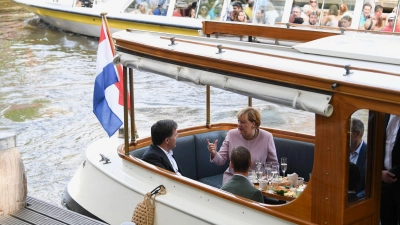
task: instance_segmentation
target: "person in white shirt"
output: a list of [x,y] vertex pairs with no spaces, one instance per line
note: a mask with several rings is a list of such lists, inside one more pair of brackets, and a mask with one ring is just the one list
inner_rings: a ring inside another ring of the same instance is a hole
[[172,149],[176,147],[176,142],[178,137],[177,128],[177,123],[172,120],[161,120],[153,124],[151,128],[151,133],[152,143],[143,155],[142,160],[154,165],[170,171],[178,175],[182,175],[181,169],[174,158]]

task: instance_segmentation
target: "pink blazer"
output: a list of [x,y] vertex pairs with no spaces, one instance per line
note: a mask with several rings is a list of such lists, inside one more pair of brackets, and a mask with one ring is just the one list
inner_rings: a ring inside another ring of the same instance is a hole
[[[228,159],[233,148],[240,145],[246,147],[250,151],[253,164],[250,169],[255,170],[255,162],[260,156],[263,162],[273,162],[278,163],[277,156],[272,134],[264,130],[259,129],[259,134],[255,139],[251,140],[245,140],[240,133],[238,129],[234,129],[229,131],[219,151],[213,159],[210,158],[210,161],[218,165],[223,165]],[[234,173],[232,168],[228,167],[224,174],[222,186],[232,177]]]

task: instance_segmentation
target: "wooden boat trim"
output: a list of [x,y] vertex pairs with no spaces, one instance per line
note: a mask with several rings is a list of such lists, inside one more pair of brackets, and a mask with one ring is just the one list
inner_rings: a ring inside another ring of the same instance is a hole
[[[240,74],[244,76],[263,79],[263,80],[280,82],[293,85],[300,84],[305,87],[333,93],[342,93],[348,95],[363,97],[373,100],[381,100],[390,103],[395,103],[400,102],[400,92],[396,90],[391,90],[369,86],[367,87],[361,84],[353,83],[349,82],[345,83],[339,82],[335,80],[318,77],[311,77],[305,74],[286,71],[282,71],[268,68],[255,67],[249,67],[244,64],[236,62],[224,61],[223,65],[218,61],[211,61],[203,56],[174,51],[125,40],[114,37],[114,42],[118,50],[128,52],[134,55],[137,54],[143,54],[150,58],[155,58],[164,61],[169,61],[175,63],[200,67],[206,65],[212,72],[212,70],[234,74]],[[332,84],[337,84],[337,87],[332,88]],[[292,79],[287,79],[289,77]]]
[[[281,40],[287,40],[301,42],[306,42],[322,38],[340,34],[340,33],[330,31],[314,30],[303,30],[289,29],[281,27],[276,27],[264,25],[254,24],[249,24],[233,22],[203,21],[203,34],[210,35],[218,33],[236,35],[244,35],[249,36],[269,38]],[[251,27],[249,30],[249,26]]]

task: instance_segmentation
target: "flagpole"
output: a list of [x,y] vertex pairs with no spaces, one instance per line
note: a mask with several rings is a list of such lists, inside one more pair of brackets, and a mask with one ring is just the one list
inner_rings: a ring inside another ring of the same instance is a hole
[[[110,44],[113,56],[115,56],[116,53],[114,43],[113,43],[111,34],[106,16],[108,12],[104,12],[100,14],[102,18],[104,21],[108,39]],[[135,110],[130,110],[128,107],[128,115],[130,115],[132,124],[130,125],[135,129],[131,130],[131,136],[133,144],[136,145],[136,139],[138,138],[138,134],[134,116],[134,111]],[[131,97],[131,103],[130,101],[131,106],[134,109],[133,100],[133,96],[129,96]],[[118,72],[119,77],[123,77],[123,76],[124,75],[120,74],[120,70],[117,69],[117,74]],[[133,73],[130,73],[130,80],[133,81]],[[127,78],[126,80],[124,76],[124,86],[125,88],[125,82],[127,82]],[[131,84],[131,88],[133,88],[133,84]],[[124,105],[126,105],[128,104],[125,104],[125,99],[124,99]],[[133,89],[131,89],[131,92],[133,92]],[[124,129],[127,130],[124,132],[127,132],[128,129]],[[124,98],[127,98],[126,97],[124,94]],[[124,125],[126,121],[124,121]],[[124,135],[127,136],[126,134]]]

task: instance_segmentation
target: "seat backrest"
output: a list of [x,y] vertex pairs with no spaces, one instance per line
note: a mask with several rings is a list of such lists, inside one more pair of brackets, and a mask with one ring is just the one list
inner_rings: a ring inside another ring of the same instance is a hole
[[218,144],[217,149],[221,149],[220,148],[226,136],[228,131],[215,131],[199,134],[194,135],[196,153],[196,162],[197,180],[205,177],[209,177],[215,175],[223,173],[228,168],[229,164],[229,159],[224,165],[220,166],[210,162],[210,154],[207,148],[207,138],[210,142],[214,142],[218,138]]
[[148,150],[148,146],[142,148],[140,148],[133,151],[130,151],[130,155],[135,157],[141,159],[143,155],[146,150],[147,148]]
[[280,157],[286,157],[288,166],[287,165],[287,170],[285,174],[297,173],[299,177],[303,177],[305,181],[309,181],[309,175],[312,171],[314,158],[314,144],[310,143],[280,138],[274,137],[275,144],[277,153],[278,161],[280,163]]
[[196,180],[196,166],[195,145],[194,136],[192,135],[191,135],[183,137],[177,139],[176,147],[173,149],[174,157],[178,164],[181,168],[183,176]]

